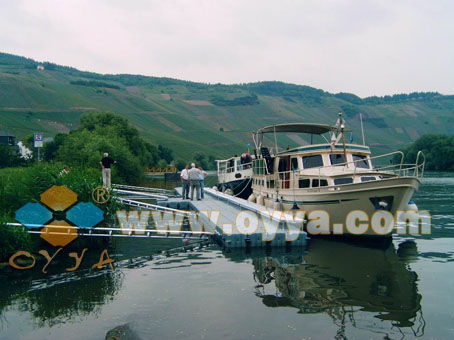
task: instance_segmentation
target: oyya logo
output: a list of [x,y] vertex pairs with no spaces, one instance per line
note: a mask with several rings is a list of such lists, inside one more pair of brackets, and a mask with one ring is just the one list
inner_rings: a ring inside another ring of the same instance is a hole
[[[94,227],[104,220],[104,215],[103,211],[90,202],[78,202],[78,195],[65,186],[53,186],[40,195],[40,203],[28,203],[16,211],[16,220],[29,229],[41,228],[40,237],[55,247],[59,247],[52,257],[45,249],[38,252],[47,259],[47,264],[43,267],[42,272],[46,274],[46,268],[60,251],[67,245],[78,237],[78,229],[89,229]],[[35,266],[36,261],[34,256],[28,252],[24,251],[20,251],[11,256],[8,264],[17,269],[29,269]],[[106,249],[101,253],[99,262],[92,266],[101,269],[103,265],[109,264],[112,269],[113,260],[110,258]],[[85,248],[80,255],[74,252],[68,254],[77,261],[74,267],[65,269],[68,271],[75,271],[80,265],[87,248]],[[21,256],[27,257],[33,261],[32,265],[24,266],[20,266],[15,263],[15,259]]]
[[40,195],[41,203],[28,203],[16,211],[16,220],[29,229],[41,228],[41,237],[53,246],[59,246],[64,247],[78,237],[77,228],[86,229],[92,228],[104,220],[103,211],[91,203],[86,203],[78,202],[78,195],[65,186],[53,186]]

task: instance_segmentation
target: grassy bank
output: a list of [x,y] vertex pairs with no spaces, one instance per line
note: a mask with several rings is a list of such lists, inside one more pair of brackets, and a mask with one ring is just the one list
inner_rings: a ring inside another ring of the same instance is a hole
[[[72,168],[68,174],[60,175],[60,173],[63,168],[63,164],[59,163],[52,163],[40,162],[27,167],[20,167],[0,169],[0,261],[4,261],[8,259],[10,255],[18,250],[34,250],[37,244],[32,239],[24,228],[16,227],[8,227],[3,224],[7,222],[15,222],[15,211],[30,202],[40,202],[40,194],[54,185],[60,186],[64,185],[73,191],[78,194],[79,201],[84,202],[92,202],[91,195],[94,188],[102,185],[101,174],[101,170],[90,168]],[[98,206],[106,212],[106,216],[110,216],[119,207],[112,199],[109,203]]]

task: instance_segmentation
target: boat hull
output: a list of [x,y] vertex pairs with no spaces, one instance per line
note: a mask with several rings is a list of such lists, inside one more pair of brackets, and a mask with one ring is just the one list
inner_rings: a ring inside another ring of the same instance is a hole
[[252,191],[252,180],[249,178],[245,178],[241,179],[224,183],[219,183],[217,186],[219,191],[224,192],[228,189],[231,189],[233,193],[233,196],[238,197],[244,199],[246,199],[251,195]]
[[[310,213],[314,211],[323,211],[327,213],[329,217],[329,228],[332,233],[334,224],[342,224],[342,235],[347,236],[358,236],[358,234],[351,233],[346,226],[346,219],[349,213],[353,211],[361,211],[367,213],[369,223],[374,213],[379,210],[386,210],[390,212],[395,219],[397,212],[406,210],[409,202],[415,191],[419,188],[420,180],[413,177],[401,177],[361,183],[330,187],[315,188],[304,190],[281,190],[279,193],[279,199],[282,210],[292,210],[296,202],[298,210],[306,211],[306,219]],[[360,236],[391,236],[392,232],[385,235],[379,234],[370,227]],[[276,199],[273,197],[264,197],[265,207],[274,208]]]

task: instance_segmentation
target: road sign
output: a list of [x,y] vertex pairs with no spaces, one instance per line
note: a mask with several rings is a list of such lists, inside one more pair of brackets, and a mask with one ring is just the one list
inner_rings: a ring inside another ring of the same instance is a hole
[[37,132],[39,133],[34,133],[34,147],[39,148],[43,146],[43,133],[41,132]]

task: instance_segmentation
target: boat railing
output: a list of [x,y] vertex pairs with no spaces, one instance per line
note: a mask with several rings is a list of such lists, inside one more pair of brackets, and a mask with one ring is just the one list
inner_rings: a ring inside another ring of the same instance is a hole
[[423,178],[424,173],[425,161],[425,156],[423,152],[419,151],[416,158],[415,163],[408,163],[404,164],[402,161],[404,156],[403,152],[401,160],[399,164],[390,164],[390,165],[374,167],[373,170],[376,172],[388,173],[395,176],[400,177],[410,177]]
[[218,175],[233,173],[240,171],[241,171],[253,168],[252,167],[252,162],[248,162],[250,163],[239,164],[229,167],[225,167],[227,168],[218,171]]
[[[422,178],[424,174],[425,162],[425,157],[424,153],[420,150],[421,151],[418,151],[415,163],[417,174],[419,174],[421,178]],[[418,162],[421,160],[421,163]]]
[[[397,156],[397,162],[398,163],[380,166],[373,166],[370,162],[368,169],[357,164],[366,161],[366,159],[361,159],[350,162],[338,163],[340,164],[310,168],[305,170],[313,170],[313,172],[304,175],[304,177],[316,179],[318,178],[320,186],[322,180],[329,176],[333,176],[333,174],[328,173],[328,169],[332,170],[334,168],[340,170],[335,176],[342,176],[344,171],[346,176],[347,175],[354,177],[358,175],[376,174],[385,177],[385,176],[394,177],[411,177],[422,178],[424,174],[425,158],[424,154],[420,151],[418,152],[416,160],[414,164],[403,164],[404,154],[401,150],[377,156],[366,158],[370,161],[393,156],[392,157],[391,161],[396,160],[395,156]],[[299,169],[294,169],[294,170],[275,172],[274,177],[276,187],[280,189],[287,189],[291,188],[291,181],[295,182],[296,178],[300,179]],[[353,166],[353,172],[351,171]]]

